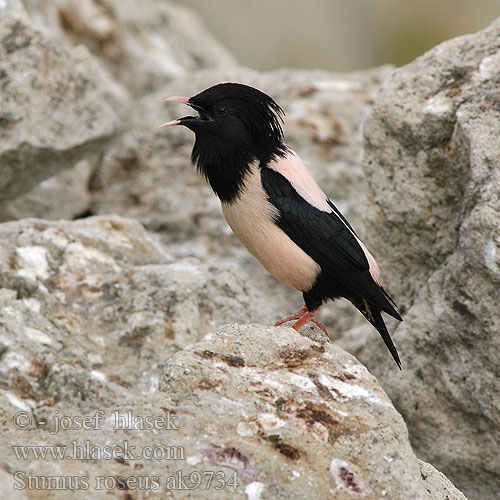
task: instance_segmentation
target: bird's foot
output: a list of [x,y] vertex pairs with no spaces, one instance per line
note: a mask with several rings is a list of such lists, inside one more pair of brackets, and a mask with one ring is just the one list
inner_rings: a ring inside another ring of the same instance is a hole
[[280,320],[274,324],[275,327],[279,326],[287,322],[292,320],[296,320],[302,317],[307,311],[306,305],[303,305],[300,310],[293,314],[281,320]]
[[299,311],[294,314],[287,317],[277,322],[276,322],[274,326],[279,326],[289,321],[293,320],[297,320],[292,326],[297,332],[306,322],[310,321],[316,325],[328,336],[328,332],[326,328],[323,324],[316,320],[312,319],[316,314],[320,307],[317,308],[312,311],[308,311],[305,304]]

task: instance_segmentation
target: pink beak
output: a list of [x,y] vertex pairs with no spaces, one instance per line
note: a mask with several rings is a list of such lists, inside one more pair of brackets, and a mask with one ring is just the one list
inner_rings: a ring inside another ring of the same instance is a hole
[[[189,102],[189,98],[188,97],[176,96],[171,96],[164,98],[163,101],[173,101],[180,102],[186,104],[190,103]],[[180,121],[180,120],[176,119],[165,123],[161,125],[159,127],[163,127],[179,125]]]
[[180,124],[180,120],[176,119],[177,120],[171,120],[173,121],[166,122],[160,125],[160,127],[165,127],[178,125]]
[[164,98],[163,101],[175,101],[180,102],[186,104],[188,103],[190,98],[186,97],[178,96],[171,96]]

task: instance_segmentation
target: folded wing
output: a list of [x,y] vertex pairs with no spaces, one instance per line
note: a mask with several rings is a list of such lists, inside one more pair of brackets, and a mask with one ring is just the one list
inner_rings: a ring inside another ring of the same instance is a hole
[[261,171],[261,182],[269,200],[279,211],[274,222],[301,248],[319,264],[323,272],[346,290],[346,298],[356,301],[362,298],[372,305],[381,309],[397,319],[402,319],[389,301],[386,293],[374,280],[370,272],[370,265],[363,249],[352,228],[330,200],[326,200],[329,210],[317,208],[304,198],[284,175],[274,169],[264,167]]

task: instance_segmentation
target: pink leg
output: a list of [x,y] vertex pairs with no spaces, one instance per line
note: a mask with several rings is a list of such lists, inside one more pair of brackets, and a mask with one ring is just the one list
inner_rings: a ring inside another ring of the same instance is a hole
[[308,311],[306,306],[304,305],[298,312],[279,321],[274,325],[278,326],[288,321],[293,320],[298,320],[291,327],[298,331],[306,322],[310,321],[317,325],[327,336],[328,332],[325,326],[321,323],[313,319],[312,319],[316,314],[321,306],[320,306],[312,311]]
[[283,319],[276,322],[274,326],[278,326],[282,325],[282,324],[292,320],[296,320],[302,317],[305,312],[306,314],[307,310],[306,305],[303,305],[299,311]]

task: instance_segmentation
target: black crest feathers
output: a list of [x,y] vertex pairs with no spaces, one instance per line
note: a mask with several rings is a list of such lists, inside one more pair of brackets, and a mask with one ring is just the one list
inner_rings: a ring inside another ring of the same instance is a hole
[[233,114],[237,115],[239,119],[244,125],[246,130],[252,138],[255,146],[261,149],[261,153],[279,154],[284,136],[282,125],[285,114],[281,107],[269,96],[256,88],[240,83],[220,83],[209,88],[194,96],[190,100],[197,105],[208,110],[216,104],[222,104],[228,107]]
[[283,156],[288,150],[283,141],[284,136],[282,126],[284,115],[282,108],[269,96],[258,89],[239,83],[220,83],[205,90],[189,99],[189,105],[200,112],[200,120],[196,120],[192,128],[197,138],[192,153],[192,160],[197,166],[200,172],[206,177],[217,196],[224,202],[230,202],[239,197],[247,173],[251,164],[255,162],[263,167],[275,156]]

